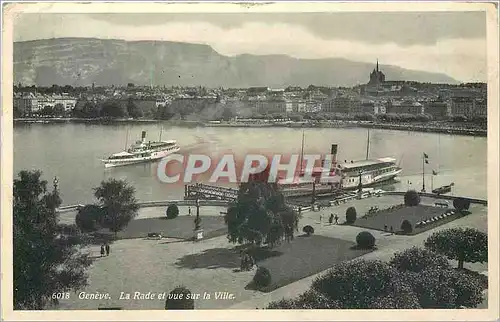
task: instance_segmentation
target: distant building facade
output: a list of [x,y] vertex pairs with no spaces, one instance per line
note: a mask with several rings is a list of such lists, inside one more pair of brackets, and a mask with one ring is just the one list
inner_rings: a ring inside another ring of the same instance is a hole
[[448,104],[445,100],[437,99],[427,102],[425,105],[424,111],[425,113],[430,115],[435,119],[441,119],[445,118],[449,116],[448,113],[449,107],[448,109]]

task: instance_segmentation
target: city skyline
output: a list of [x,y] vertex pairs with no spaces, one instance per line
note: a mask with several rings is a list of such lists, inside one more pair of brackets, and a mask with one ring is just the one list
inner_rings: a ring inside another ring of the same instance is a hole
[[[173,41],[206,44],[221,54],[229,56],[244,54],[264,55],[282,54],[301,59],[342,58],[362,62],[373,62],[378,58],[381,64],[398,66],[409,69],[444,73],[462,82],[486,82],[486,19],[485,12],[467,12],[438,12],[346,13],[325,13],[207,14],[80,14],[28,13],[18,15],[14,21],[14,41],[23,41],[52,38],[79,37],[108,39]],[[35,23],[38,27],[32,28]]]

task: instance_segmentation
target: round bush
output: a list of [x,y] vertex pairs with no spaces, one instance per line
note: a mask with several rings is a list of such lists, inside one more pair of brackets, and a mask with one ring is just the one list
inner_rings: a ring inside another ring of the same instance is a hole
[[420,197],[418,193],[414,190],[410,190],[406,192],[404,196],[404,202],[406,206],[418,206],[420,202]]
[[302,231],[308,235],[308,236],[314,233],[314,228],[312,226],[308,225],[307,225],[305,226],[304,226]]
[[187,287],[182,286],[178,286],[168,294],[165,304],[165,309],[178,310],[194,309],[194,299],[192,298],[191,291],[186,288]]
[[179,209],[177,205],[175,204],[170,204],[167,209],[166,214],[167,219],[172,219],[176,218],[179,214]]
[[349,207],[346,211],[346,223],[351,224],[355,222],[357,217],[357,213],[355,208],[353,207]]
[[463,198],[457,198],[453,200],[453,207],[459,211],[466,210],[468,210],[470,206],[470,200]]
[[375,245],[375,237],[370,233],[366,231],[363,231],[358,234],[356,238],[357,245],[359,248],[366,249],[370,249],[374,247]]
[[257,287],[266,287],[270,285],[271,281],[271,275],[268,269],[264,267],[258,267],[258,268],[254,276],[253,281]]
[[405,234],[409,234],[411,233],[413,228],[412,227],[411,223],[407,220],[404,220],[401,225],[401,229]]

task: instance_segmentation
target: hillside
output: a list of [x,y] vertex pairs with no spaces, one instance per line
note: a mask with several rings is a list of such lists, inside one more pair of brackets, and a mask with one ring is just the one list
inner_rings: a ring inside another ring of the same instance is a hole
[[[276,87],[317,85],[334,86],[349,86],[366,83],[374,65],[336,58],[328,59],[298,59],[283,55],[258,56],[246,54],[233,57],[221,55],[207,45],[161,41],[138,41],[108,40],[89,38],[58,38],[14,43],[14,81],[41,86],[60,85],[120,85],[130,82],[140,85],[148,85],[152,82],[156,85],[170,85],[218,87],[238,87],[265,86]],[[437,83],[458,83],[448,75],[403,69],[396,66],[380,65],[388,80],[407,80]]]

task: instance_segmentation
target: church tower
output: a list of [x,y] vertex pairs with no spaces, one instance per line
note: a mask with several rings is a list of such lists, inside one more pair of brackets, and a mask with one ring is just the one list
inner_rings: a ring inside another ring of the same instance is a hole
[[379,63],[377,58],[376,62],[376,66],[370,74],[370,79],[368,83],[369,86],[373,86],[377,87],[381,85],[384,81],[385,83],[385,76],[383,72],[379,70]]

